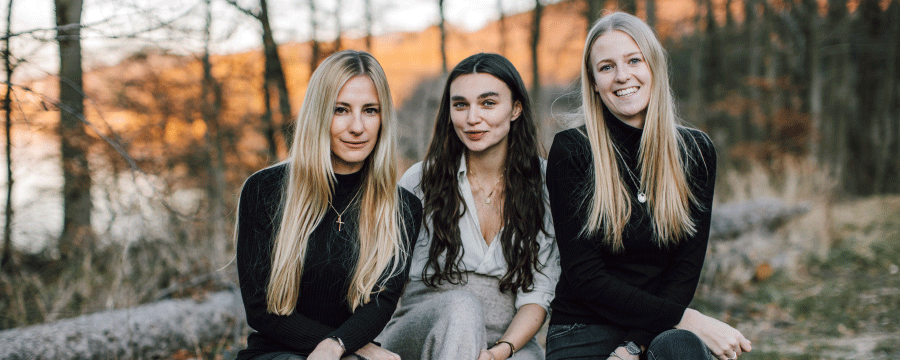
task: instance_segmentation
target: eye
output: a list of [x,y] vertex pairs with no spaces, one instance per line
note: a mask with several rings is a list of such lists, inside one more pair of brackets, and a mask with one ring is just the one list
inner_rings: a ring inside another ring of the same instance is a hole
[[486,107],[491,107],[497,104],[496,101],[492,100],[487,100],[483,101],[482,105]]
[[612,66],[610,65],[601,65],[598,69],[599,72],[602,72],[607,71],[612,69]]
[[458,110],[462,110],[468,107],[468,104],[460,101],[461,102],[455,102],[451,104],[451,107],[454,109]]
[[369,115],[376,115],[380,113],[380,108],[374,107],[369,107],[364,109],[364,112]]
[[341,114],[345,114],[349,112],[349,111],[350,110],[343,106],[336,106],[334,109],[334,113],[339,115]]
[[641,58],[637,57],[629,59],[629,63],[631,64],[635,64],[641,62],[642,60]]

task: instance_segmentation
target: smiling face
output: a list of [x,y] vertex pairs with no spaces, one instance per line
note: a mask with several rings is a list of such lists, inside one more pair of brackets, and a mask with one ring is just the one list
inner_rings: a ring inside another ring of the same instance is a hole
[[367,76],[362,75],[351,78],[344,84],[339,93],[336,100],[330,129],[331,139],[332,166],[335,173],[342,174],[349,174],[360,170],[368,156],[372,153],[378,139],[381,122],[381,109],[374,82]]
[[522,110],[522,105],[517,101],[513,101],[511,91],[504,82],[492,75],[483,73],[474,73],[460,76],[453,80],[450,86],[450,119],[454,127],[456,134],[470,152],[482,153],[499,149],[506,151],[511,122],[518,118]]
[[642,128],[650,99],[652,83],[652,73],[641,51],[635,41],[627,34],[618,30],[608,32],[600,36],[594,43],[591,48],[590,62],[592,66],[591,72],[594,80],[594,89],[598,94],[605,105],[616,118],[634,127]]

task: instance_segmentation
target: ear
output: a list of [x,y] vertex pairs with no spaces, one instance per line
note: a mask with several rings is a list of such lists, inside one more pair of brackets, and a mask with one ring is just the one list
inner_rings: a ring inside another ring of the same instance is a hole
[[520,116],[522,112],[522,105],[520,101],[515,101],[514,105],[513,105],[511,121],[513,121],[517,120]]

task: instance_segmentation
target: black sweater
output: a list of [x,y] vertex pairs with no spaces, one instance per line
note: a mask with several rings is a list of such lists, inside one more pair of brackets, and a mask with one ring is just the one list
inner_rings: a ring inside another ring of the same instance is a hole
[[[333,207],[343,213],[342,231],[338,231],[337,214],[329,208],[321,222],[311,234],[301,280],[299,297],[294,313],[286,316],[271,314],[266,311],[266,288],[270,275],[273,237],[280,223],[281,214],[278,209],[286,176],[286,166],[282,164],[261,170],[248,178],[242,189],[238,212],[237,259],[240,286],[248,323],[255,331],[248,338],[248,348],[239,352],[238,359],[268,359],[283,353],[307,355],[323,340],[334,335],[343,340],[348,352],[353,352],[370,342],[381,332],[393,313],[408,277],[409,258],[401,273],[388,279],[385,290],[372,294],[371,301],[351,312],[347,300],[347,290],[355,267],[358,250],[358,201],[344,211],[360,187],[361,172],[348,175],[336,175],[337,180],[333,196]],[[412,249],[421,223],[422,211],[420,202],[413,194],[401,189],[400,196],[408,252]]]
[[560,254],[562,270],[552,307],[551,324],[610,324],[627,328],[624,340],[647,346],[657,334],[674,327],[681,319],[695,292],[707,247],[715,176],[716,152],[710,139],[701,131],[678,127],[687,149],[682,149],[688,168],[687,181],[702,206],[691,206],[691,215],[696,227],[695,235],[681,240],[675,247],[661,248],[653,238],[651,220],[647,212],[647,204],[636,201],[637,184],[640,174],[637,162],[642,129],[632,127],[616,119],[606,120],[612,137],[633,177],[620,165],[620,172],[632,201],[632,216],[623,231],[624,252],[613,254],[602,242],[602,229],[597,235],[585,237],[580,234],[587,221],[586,205],[593,191],[592,158],[587,137],[578,129],[565,130],[556,135],[548,157],[547,184]]

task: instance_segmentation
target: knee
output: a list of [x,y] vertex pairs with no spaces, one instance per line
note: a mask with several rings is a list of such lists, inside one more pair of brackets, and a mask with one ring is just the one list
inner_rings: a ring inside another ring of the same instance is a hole
[[695,334],[687,330],[673,329],[664,332],[660,334],[653,340],[648,348],[648,355],[652,355],[651,359],[664,360],[687,359],[704,359],[708,358],[708,350],[699,337]]
[[431,310],[440,314],[440,317],[451,323],[455,324],[473,322],[483,323],[483,313],[481,301],[475,295],[463,290],[455,290],[442,294],[440,304]]

